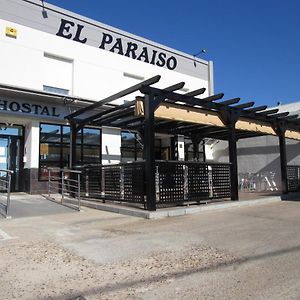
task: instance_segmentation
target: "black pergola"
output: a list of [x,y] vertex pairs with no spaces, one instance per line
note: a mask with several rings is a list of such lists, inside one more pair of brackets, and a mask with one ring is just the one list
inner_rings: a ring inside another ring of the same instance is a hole
[[[76,111],[65,117],[70,122],[71,130],[70,161],[70,168],[76,166],[76,136],[78,131],[86,125],[116,127],[141,132],[144,140],[145,173],[147,185],[146,195],[147,199],[147,209],[156,210],[155,179],[155,166],[154,147],[155,133],[167,133],[175,135],[185,135],[190,137],[195,146],[205,137],[224,140],[228,139],[231,183],[231,200],[238,200],[237,144],[237,140],[267,134],[262,132],[252,132],[245,130],[236,129],[236,124],[241,118],[251,122],[261,122],[274,130],[279,139],[282,183],[282,194],[288,192],[285,134],[287,130],[300,132],[300,120],[297,115],[291,115],[287,112],[278,113],[279,109],[271,109],[267,110],[267,106],[260,106],[254,107],[254,102],[240,103],[240,97],[222,101],[224,94],[222,93],[203,98],[197,98],[205,92],[205,87],[183,94],[177,92],[185,86],[183,82],[161,89],[152,86],[160,80],[160,76],[156,76]],[[155,112],[159,106],[165,104],[170,104],[184,110],[197,109],[216,114],[225,126],[223,127],[211,124],[200,124],[189,121],[160,119],[155,117]],[[120,105],[113,104],[114,101],[139,91],[144,96]],[[136,107],[138,102],[143,102],[143,114],[136,114]]]

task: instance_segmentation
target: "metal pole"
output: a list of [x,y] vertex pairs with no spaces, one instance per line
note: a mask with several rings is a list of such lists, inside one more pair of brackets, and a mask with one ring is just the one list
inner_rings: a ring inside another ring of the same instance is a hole
[[78,180],[78,209],[80,212],[81,208],[81,196],[80,181],[80,174],[79,172],[77,176]]
[[51,191],[51,171],[52,170],[48,169],[48,195],[50,199]]
[[62,173],[61,178],[61,191],[62,197],[61,198],[61,202],[63,205],[64,195],[64,172],[62,169],[61,175]]
[[7,185],[8,183],[7,190],[7,202],[6,213],[6,217],[10,217],[10,197],[11,181],[11,174],[9,171],[7,174],[8,180]]

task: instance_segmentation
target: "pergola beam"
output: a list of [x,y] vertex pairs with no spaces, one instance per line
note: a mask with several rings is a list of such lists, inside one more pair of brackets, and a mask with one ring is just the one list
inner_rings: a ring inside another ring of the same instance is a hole
[[101,118],[100,118],[96,121],[91,124],[93,125],[102,126],[108,122],[110,122],[118,119],[125,116],[129,116],[133,114],[134,109],[132,108],[128,108],[121,111],[118,111],[113,114],[111,114],[107,116],[106,115]]
[[128,125],[139,121],[143,121],[144,119],[144,117],[143,116],[140,116],[136,117],[130,117],[129,119],[125,119],[121,121],[117,122],[116,122],[115,126],[118,127],[120,127]]
[[278,118],[281,120],[286,120],[284,121],[290,120],[288,121],[293,120],[297,120],[299,115],[289,115],[287,116]]
[[252,112],[252,113],[264,111],[267,107],[267,105],[263,105],[265,106],[260,106],[248,109],[245,111]]
[[234,99],[230,99],[225,101],[219,102],[219,104],[226,106],[238,103],[241,99],[239,98],[232,98]]
[[260,116],[265,116],[277,113],[279,110],[280,109],[272,109],[270,110],[259,112],[256,114]]
[[281,113],[274,114],[272,115],[268,115],[267,118],[274,119],[274,118],[278,118],[285,117],[289,115],[289,112],[283,112]]
[[[218,93],[220,94],[213,95],[205,98],[199,99],[199,100],[207,102],[211,102],[222,99],[224,97],[224,93]],[[196,97],[195,99],[197,99]]]
[[241,104],[234,106],[233,107],[233,108],[238,109],[242,109],[251,107],[256,103],[252,102],[249,102]]
[[206,91],[206,88],[200,88],[202,89],[193,90],[195,91],[188,92],[183,95],[188,96],[194,97],[202,94]]
[[87,125],[92,123],[93,122],[97,122],[98,119],[99,121],[101,117],[106,116],[115,112],[134,106],[136,102],[135,100],[131,101],[130,101],[123,104],[115,107],[96,114],[92,116],[79,121],[79,124],[82,124]]
[[69,119],[69,120],[86,112],[91,111],[97,108],[113,101],[121,98],[139,90],[144,87],[149,86],[159,81],[161,77],[162,76],[158,75],[151,78],[137,84],[131,87],[112,95],[94,103],[94,104],[88,106],[80,109],[72,113],[65,117],[65,119]]

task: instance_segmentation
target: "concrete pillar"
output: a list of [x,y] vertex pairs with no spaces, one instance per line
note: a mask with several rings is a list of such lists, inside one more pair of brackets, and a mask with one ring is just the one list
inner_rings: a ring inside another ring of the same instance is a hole
[[39,143],[40,133],[39,122],[34,121],[27,124],[26,124],[25,129],[25,133],[24,154],[24,168],[27,169],[38,169],[39,165],[39,147],[40,141]]

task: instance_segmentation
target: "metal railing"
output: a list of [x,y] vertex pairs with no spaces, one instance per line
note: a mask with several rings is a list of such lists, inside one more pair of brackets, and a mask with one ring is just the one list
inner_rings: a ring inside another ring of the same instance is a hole
[[81,184],[80,186],[81,180],[81,171],[68,169],[52,168],[48,168],[48,193],[47,198],[54,201],[66,206],[76,209],[80,211],[81,207]]
[[268,191],[273,192],[279,191],[275,180],[276,173],[271,171],[264,171],[266,172],[248,173],[239,173],[239,190],[243,192],[264,192]]
[[299,192],[300,190],[300,166],[295,165],[293,166],[287,166],[287,172],[288,190],[290,192]]
[[[187,202],[213,201],[215,199],[230,198],[230,164],[222,163],[189,162],[173,161],[156,161],[155,179],[156,201],[157,205],[169,205]],[[147,182],[145,182],[145,161],[137,161],[135,162],[123,163],[107,165],[78,166],[82,172],[82,190],[84,197],[100,199],[103,201],[108,200],[146,205],[146,194]]]
[[11,218],[10,209],[10,201],[11,183],[11,176],[14,172],[10,170],[4,170],[0,169],[0,214],[7,218]]

